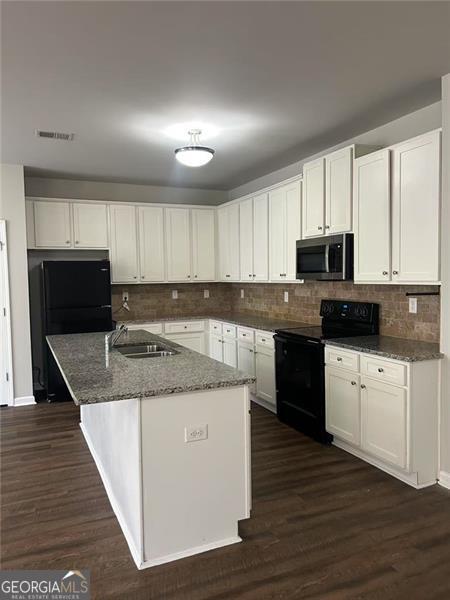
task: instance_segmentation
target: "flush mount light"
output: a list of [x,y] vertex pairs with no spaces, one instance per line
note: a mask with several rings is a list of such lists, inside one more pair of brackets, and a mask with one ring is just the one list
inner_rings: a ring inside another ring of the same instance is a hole
[[212,148],[199,145],[199,137],[202,131],[198,129],[192,129],[187,132],[190,137],[190,144],[176,149],[175,152],[176,159],[183,165],[191,167],[200,167],[205,165],[211,161],[215,152]]

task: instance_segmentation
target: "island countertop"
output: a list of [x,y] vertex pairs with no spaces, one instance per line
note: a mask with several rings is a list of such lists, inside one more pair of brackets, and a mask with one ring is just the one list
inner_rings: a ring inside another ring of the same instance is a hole
[[114,349],[107,356],[105,350],[105,333],[90,333],[47,336],[47,342],[62,372],[74,401],[77,405],[165,395],[193,391],[245,385],[253,383],[255,378],[180,345],[171,340],[164,339],[143,330],[135,330],[121,336],[118,345],[145,343],[161,343],[177,351],[176,355],[156,358],[129,359]]
[[439,350],[439,344],[435,343],[411,340],[381,335],[370,335],[326,340],[326,345],[337,346],[342,348],[375,355],[400,361],[411,362],[439,359],[444,356]]

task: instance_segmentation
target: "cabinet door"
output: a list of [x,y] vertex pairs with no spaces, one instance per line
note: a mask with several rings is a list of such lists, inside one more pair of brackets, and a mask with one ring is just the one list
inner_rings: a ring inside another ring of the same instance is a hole
[[262,194],[253,198],[253,279],[256,281],[268,281],[268,276],[269,249],[268,244],[269,232],[268,209],[268,194]]
[[303,237],[316,237],[324,234],[325,191],[325,159],[321,158],[317,160],[307,163],[303,167]]
[[166,240],[167,262],[167,269],[168,281],[191,281],[191,243],[189,209],[179,208],[168,208],[165,215],[166,221]]
[[406,468],[407,438],[407,401],[405,389],[373,380],[365,377],[361,377],[361,447],[368,452],[381,459],[402,468]]
[[104,248],[108,247],[107,223],[107,207],[105,204],[73,203],[74,244],[75,248]]
[[164,212],[162,208],[156,207],[138,207],[139,231],[140,259],[140,278],[141,282],[163,282],[165,278],[164,251]]
[[400,282],[430,282],[439,280],[439,261],[440,233],[439,229],[440,215],[440,132],[432,132],[395,147],[393,151],[393,190],[392,201],[393,205],[392,262],[392,280]]
[[110,205],[110,237],[112,279],[112,283],[137,282],[138,278],[138,259],[136,209],[134,206],[119,205]]
[[36,201],[34,207],[35,243],[36,247],[64,248],[72,246],[70,215],[70,204],[66,202],[58,202]]
[[238,281],[240,277],[240,266],[239,243],[239,204],[228,205],[229,236],[229,273],[230,277],[227,279],[234,281]]
[[256,395],[266,401],[275,406],[276,402],[275,377],[275,356],[273,350],[257,347],[255,364],[256,384]]
[[270,280],[275,281],[281,281],[285,280],[287,275],[286,264],[286,206],[285,195],[282,189],[275,189],[269,193],[269,204],[270,218],[269,220],[270,234],[269,272]]
[[301,238],[301,182],[294,182],[284,188],[286,207],[286,231],[285,238],[286,242],[285,257],[286,264],[284,272],[286,274],[283,280],[296,281],[296,241]]
[[356,446],[360,446],[360,379],[359,375],[331,367],[326,367],[326,430],[337,437]]
[[229,339],[228,340],[225,336],[222,341],[223,351],[223,362],[228,365],[232,367],[237,368],[237,345],[235,340]]
[[326,157],[326,188],[325,195],[326,199],[325,218],[325,233],[332,234],[352,231],[352,186],[353,147],[347,147],[333,153]]
[[223,207],[218,209],[217,213],[218,223],[218,239],[219,261],[219,278],[224,281],[228,281],[230,279],[229,266],[229,230],[228,211],[228,207]]
[[239,203],[239,229],[240,251],[240,277],[242,281],[253,281],[253,199],[251,198]]
[[194,280],[201,281],[210,281],[215,279],[215,214],[214,210],[208,209],[194,209],[191,211],[192,227],[192,254],[193,276]]
[[183,333],[179,334],[166,334],[165,337],[170,340],[172,340],[181,345],[185,347],[200,353],[203,354],[205,353],[205,337],[204,333]]
[[243,372],[250,375],[255,376],[255,356],[253,347],[249,345],[243,344],[238,344],[238,369]]
[[354,279],[359,282],[370,281],[389,281],[391,269],[391,217],[390,186],[390,150],[382,150],[355,160],[354,194]]
[[209,353],[210,357],[220,362],[223,362],[223,350],[222,337],[211,335],[209,343]]

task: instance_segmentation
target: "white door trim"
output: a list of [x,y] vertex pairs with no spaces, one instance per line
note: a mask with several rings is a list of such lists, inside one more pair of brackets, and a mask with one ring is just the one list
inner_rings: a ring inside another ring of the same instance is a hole
[[7,397],[1,399],[1,404],[5,403],[10,406],[14,405],[13,375],[12,360],[11,326],[10,309],[9,273],[8,268],[7,240],[6,220],[0,220],[0,318],[2,319],[1,336],[1,342],[2,352],[5,351],[6,359],[6,371],[0,374],[2,381],[2,389],[5,388]]

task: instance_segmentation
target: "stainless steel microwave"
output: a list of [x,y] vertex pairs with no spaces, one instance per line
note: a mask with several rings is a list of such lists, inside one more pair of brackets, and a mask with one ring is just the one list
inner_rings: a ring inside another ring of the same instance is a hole
[[353,234],[347,233],[343,234],[313,238],[296,241],[296,279],[322,280],[328,281],[337,280],[353,280]]

